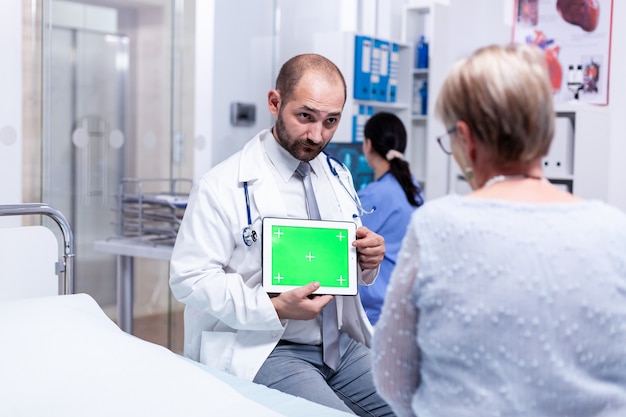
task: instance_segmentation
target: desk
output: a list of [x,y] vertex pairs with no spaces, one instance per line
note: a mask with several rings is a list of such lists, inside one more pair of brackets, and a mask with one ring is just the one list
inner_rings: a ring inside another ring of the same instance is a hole
[[114,254],[117,258],[116,276],[117,286],[117,302],[118,324],[121,329],[128,333],[132,334],[133,326],[134,271],[133,261],[135,257],[159,260],[170,260],[173,248],[171,245],[163,245],[147,242],[140,241],[132,238],[111,238],[106,240],[94,241],[94,251]]

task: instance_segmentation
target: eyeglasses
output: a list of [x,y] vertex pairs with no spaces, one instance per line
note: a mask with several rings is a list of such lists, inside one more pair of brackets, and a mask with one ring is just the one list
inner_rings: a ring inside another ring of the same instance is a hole
[[445,154],[450,155],[452,154],[451,147],[451,135],[455,133],[456,133],[457,129],[455,125],[454,127],[450,128],[446,133],[436,138],[439,145],[442,150]]

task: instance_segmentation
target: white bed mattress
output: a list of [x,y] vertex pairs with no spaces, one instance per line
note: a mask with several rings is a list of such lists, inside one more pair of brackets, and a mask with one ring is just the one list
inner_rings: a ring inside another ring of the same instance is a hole
[[104,313],[90,296],[83,294],[62,296],[40,297],[0,303],[0,406],[0,416],[152,416],[256,416],[295,416],[300,417],[343,416],[347,414],[243,380],[215,371],[211,371],[162,347],[127,334],[119,329]]

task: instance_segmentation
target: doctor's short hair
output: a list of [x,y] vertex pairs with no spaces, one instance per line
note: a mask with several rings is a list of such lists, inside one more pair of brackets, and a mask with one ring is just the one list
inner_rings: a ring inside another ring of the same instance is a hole
[[494,164],[501,167],[527,162],[547,155],[554,132],[554,110],[551,84],[545,58],[542,51],[534,45],[520,45],[512,44],[505,46],[494,45],[480,48],[469,57],[456,63],[444,81],[436,105],[436,114],[448,129],[453,127],[457,121],[465,121],[478,141],[485,146]]
[[293,57],[284,63],[281,68],[277,77],[275,89],[280,93],[283,101],[288,102],[303,75],[309,71],[314,71],[330,80],[336,77],[341,81],[344,93],[344,102],[347,95],[346,83],[342,73],[334,63],[325,57],[317,54],[301,54]]

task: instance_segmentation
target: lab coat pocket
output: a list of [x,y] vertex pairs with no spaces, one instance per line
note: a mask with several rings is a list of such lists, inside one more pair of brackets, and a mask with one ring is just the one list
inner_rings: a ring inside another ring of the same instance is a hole
[[233,347],[237,337],[237,333],[233,332],[227,332],[203,331],[201,341],[200,362],[210,367],[225,371],[229,368],[233,353]]

